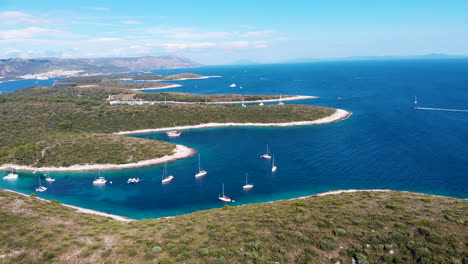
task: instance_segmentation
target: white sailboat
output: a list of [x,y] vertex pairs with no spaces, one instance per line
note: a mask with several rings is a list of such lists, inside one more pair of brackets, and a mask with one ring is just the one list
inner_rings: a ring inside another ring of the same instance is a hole
[[39,182],[39,187],[37,188],[36,189],[37,192],[43,192],[47,190],[47,187],[43,186],[42,187],[40,176],[38,180]]
[[240,106],[245,107],[246,107],[245,102],[244,104],[244,100],[242,100],[242,105]]
[[280,99],[279,100],[278,105],[284,105],[284,103],[282,101],[282,95],[280,95]]
[[11,169],[10,174],[9,172],[6,177],[5,175],[3,178],[3,180],[17,180],[18,176],[18,174],[13,170],[15,169]]
[[246,180],[245,180],[246,182],[244,186],[243,185],[243,190],[249,190],[253,188],[255,186],[253,185],[248,183],[248,175],[246,172]]
[[141,180],[138,178],[130,178],[127,180],[127,184],[135,184],[139,182]]
[[100,171],[98,171],[98,178],[94,179],[93,184],[94,185],[105,185],[107,181],[104,177],[101,176]]
[[229,198],[229,197],[225,195],[224,190],[224,184],[222,184],[222,195],[219,195],[218,199],[224,202],[231,202],[231,198]]
[[206,170],[202,170],[201,167],[200,158],[201,158],[199,153],[198,158],[198,173],[195,174],[195,178],[197,178],[205,176],[207,173],[207,171]]
[[415,96],[414,100],[414,104],[418,104],[417,97]]
[[261,106],[263,106],[265,104],[262,102],[258,104]]
[[164,184],[168,183],[174,179],[174,176],[170,175],[171,176],[167,176],[167,166],[166,164],[168,163],[165,163],[164,166],[164,168],[162,176],[162,183]]
[[183,132],[173,131],[170,131],[166,132],[166,135],[169,137],[179,137],[182,133]]
[[271,157],[269,149],[269,145],[267,143],[267,153],[262,155],[261,158],[267,159],[271,159]]
[[54,183],[55,181],[55,179],[50,177],[49,173],[47,172],[46,171],[45,175],[44,175],[47,182]]
[[276,172],[277,168],[277,166],[275,164],[274,158],[273,156],[272,163],[272,169],[271,167],[272,172]]
[[233,88],[237,86],[235,83],[233,83],[229,86]]

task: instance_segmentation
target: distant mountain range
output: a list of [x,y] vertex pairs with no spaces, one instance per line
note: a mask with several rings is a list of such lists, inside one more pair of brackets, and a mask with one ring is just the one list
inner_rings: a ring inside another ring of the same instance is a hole
[[305,58],[290,60],[286,62],[291,63],[314,62],[329,61],[346,61],[369,60],[394,60],[417,59],[453,59],[468,58],[468,56],[457,55],[437,54],[426,54],[424,55],[419,55],[397,56],[355,56],[339,58]]
[[66,59],[53,57],[49,58],[29,59],[18,58],[4,59],[0,60],[0,81],[6,80],[32,78],[46,78],[87,75],[138,71],[175,68],[188,68],[199,67],[200,64],[187,58],[171,55],[159,56],[155,57],[151,56],[123,58],[86,58]]

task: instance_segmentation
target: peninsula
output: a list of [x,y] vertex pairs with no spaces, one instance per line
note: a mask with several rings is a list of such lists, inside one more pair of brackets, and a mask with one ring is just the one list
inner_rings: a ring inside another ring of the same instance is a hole
[[[15,168],[22,170],[32,170],[43,169],[59,171],[70,171],[126,168],[148,166],[194,155],[195,150],[161,141],[124,136],[122,131],[163,131],[175,128],[181,129],[223,126],[291,126],[329,123],[347,118],[351,113],[330,108],[304,105],[252,105],[245,108],[235,104],[218,105],[201,102],[229,101],[228,97],[235,101],[278,100],[279,95],[197,95],[176,93],[148,94],[131,90],[140,83],[125,82],[101,78],[93,84],[77,84],[57,85],[49,87],[33,87],[6,94],[0,95],[0,109],[2,113],[2,129],[0,133],[0,169]],[[109,104],[109,98],[126,96],[134,100],[165,97],[187,102],[200,102],[190,104],[114,105]]]
[[466,263],[467,204],[466,200],[403,192],[388,191],[332,192],[327,195],[305,197],[297,199],[207,210],[174,217],[133,221],[123,217],[105,214],[82,208],[63,206],[57,201],[48,202],[37,198],[0,190],[0,235],[0,262],[11,263],[162,263],[390,263]]

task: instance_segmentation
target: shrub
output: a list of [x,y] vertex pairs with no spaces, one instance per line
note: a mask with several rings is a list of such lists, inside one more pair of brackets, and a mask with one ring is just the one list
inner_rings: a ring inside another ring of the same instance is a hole
[[335,236],[342,236],[346,235],[346,231],[344,229],[340,228],[337,228],[333,230],[333,232]]
[[162,259],[161,259],[159,263],[160,264],[172,264],[176,262],[171,258],[167,257]]
[[163,249],[159,246],[156,246],[152,248],[152,252],[156,253],[157,254],[161,252],[162,250]]

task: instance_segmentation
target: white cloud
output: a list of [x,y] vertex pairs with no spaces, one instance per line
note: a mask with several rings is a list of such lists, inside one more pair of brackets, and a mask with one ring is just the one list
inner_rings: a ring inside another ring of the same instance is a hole
[[237,41],[235,42],[226,42],[221,44],[222,47],[231,48],[244,48],[248,47],[250,43],[247,41]]
[[119,38],[114,38],[111,37],[107,38],[101,38],[91,39],[90,41],[106,42],[111,41],[120,41],[123,39]]
[[134,25],[139,24],[143,24],[143,22],[132,20],[128,20],[124,21],[121,21],[122,24]]
[[253,45],[253,47],[258,48],[267,48],[268,46],[268,42],[266,41],[256,41],[252,43]]
[[63,34],[63,32],[58,30],[51,29],[38,27],[29,27],[27,28],[11,30],[0,30],[0,40],[24,39],[35,37],[49,37],[53,36],[55,37],[64,35]]
[[217,45],[216,43],[208,42],[204,42],[200,43],[170,43],[162,44],[161,46],[171,50],[187,49],[191,49],[210,48],[214,47]]
[[274,30],[263,30],[261,31],[253,31],[247,32],[241,35],[243,37],[262,37],[269,36],[277,32]]
[[102,7],[90,6],[86,6],[88,7],[82,7],[84,8],[94,10],[101,11],[105,11],[110,10],[110,8]]
[[0,13],[0,24],[7,25],[28,24],[33,25],[46,24],[50,24],[54,22],[52,20],[42,19],[23,12],[13,11],[6,11]]
[[214,32],[194,33],[184,32],[180,32],[178,33],[173,33],[171,37],[178,39],[221,39],[230,37],[233,33],[225,32]]

